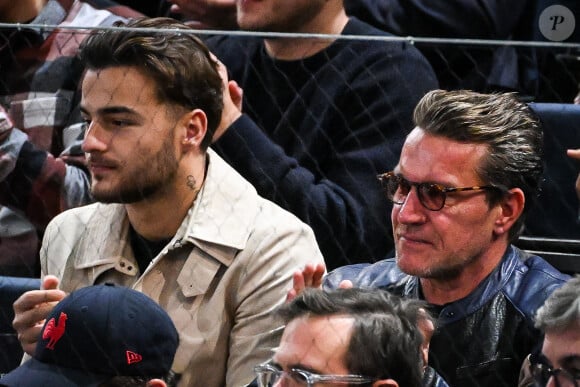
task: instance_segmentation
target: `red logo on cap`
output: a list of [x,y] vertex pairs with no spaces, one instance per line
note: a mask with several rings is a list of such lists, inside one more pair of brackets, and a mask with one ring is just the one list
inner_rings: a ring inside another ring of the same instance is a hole
[[127,364],[131,364],[140,362],[142,360],[142,356],[140,354],[127,350],[126,352]]
[[60,339],[64,333],[66,324],[67,316],[65,313],[61,312],[58,320],[58,324],[57,326],[55,318],[50,319],[46,325],[43,332],[42,336],[43,340],[50,339],[46,346],[46,348],[53,350],[55,345]]

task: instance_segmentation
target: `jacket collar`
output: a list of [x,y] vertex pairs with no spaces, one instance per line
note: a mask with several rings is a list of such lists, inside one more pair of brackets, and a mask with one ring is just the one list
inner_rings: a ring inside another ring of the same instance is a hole
[[209,164],[205,182],[194,205],[176,234],[177,238],[194,244],[211,255],[217,254],[216,258],[228,266],[233,258],[232,254],[224,254],[227,250],[236,251],[244,249],[250,236],[259,209],[256,203],[259,198],[254,187],[248,182],[210,148],[208,152]]
[[[244,249],[252,231],[253,224],[260,208],[256,203],[259,198],[254,188],[212,150],[208,150],[209,165],[204,185],[175,235],[160,255],[166,254],[170,249],[179,248],[188,243],[195,245],[208,255],[227,266],[231,264],[238,251]],[[128,235],[129,223],[123,204],[97,204],[96,210],[85,226],[87,230],[80,239],[73,253],[76,268],[82,269],[103,266],[95,276],[115,266],[120,260],[129,255],[130,244]],[[74,254],[78,251],[83,254]]]
[[[519,257],[521,253],[518,249],[511,245],[509,245],[501,261],[495,269],[467,296],[459,300],[444,305],[439,317],[439,323],[446,324],[459,320],[481,308],[499,293],[506,285],[512,276],[513,272],[520,263]],[[420,284],[417,277],[409,276],[405,289],[405,296],[418,296]]]

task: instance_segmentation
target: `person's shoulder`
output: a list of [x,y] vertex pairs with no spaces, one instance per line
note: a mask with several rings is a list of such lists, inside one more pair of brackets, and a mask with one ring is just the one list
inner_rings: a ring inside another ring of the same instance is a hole
[[395,35],[384,30],[379,29],[351,15],[348,22],[345,27],[343,31],[343,35],[361,35],[378,36],[395,37]]
[[106,205],[96,202],[84,206],[76,207],[66,210],[60,213],[53,218],[54,221],[59,221],[61,222],[76,218],[83,217],[87,215],[92,214],[96,211],[101,207]]
[[296,215],[270,200],[256,194],[259,211],[254,224],[255,229],[258,235],[275,239],[279,239],[282,235],[287,240],[307,240],[312,247],[318,252],[318,246],[313,229]]
[[263,42],[262,38],[255,36],[247,36],[235,33],[237,31],[232,31],[231,33],[226,35],[220,34],[213,35],[203,38],[204,42],[211,51],[219,57],[220,55],[233,54],[242,52],[246,54],[250,52],[254,52],[257,48],[261,46]]
[[348,39],[343,40],[340,47],[348,47],[350,51],[356,52],[356,63],[368,65],[368,63],[374,63],[383,75],[390,78],[393,72],[405,72],[404,78],[408,79],[414,76],[421,78],[421,83],[427,83],[429,89],[436,88],[437,83],[435,75],[429,63],[422,53],[404,37],[396,36],[390,33],[376,28],[352,16],[343,31],[342,35],[349,36],[361,36],[361,38],[352,40]]
[[374,263],[367,263],[348,265],[340,267],[330,272],[325,278],[325,282],[324,286],[330,288],[336,288],[344,280],[348,280],[352,281],[354,286],[361,287],[386,288],[390,288],[394,285],[402,282],[409,276],[399,270],[395,258],[387,258]]
[[508,260],[514,265],[513,270],[507,278],[504,278],[504,292],[515,305],[520,310],[529,317],[532,317],[539,306],[541,306],[551,293],[565,283],[571,277],[566,274],[562,273],[552,266],[545,260],[539,256],[525,253],[517,248],[512,246],[509,252]]
[[540,256],[526,253],[520,249],[514,248],[514,253],[517,258],[517,263],[516,270],[521,276],[523,285],[532,284],[544,284],[548,285],[555,284],[557,287],[567,281],[571,277],[566,274],[562,273]]
[[90,204],[69,209],[55,216],[50,222],[48,226],[50,228],[60,228],[64,226],[74,229],[77,226],[81,224],[88,224],[94,216],[98,216],[101,218],[109,217],[113,213],[117,213],[123,205],[117,204],[107,204],[95,202]]
[[239,226],[248,228],[245,233],[249,239],[257,241],[264,238],[279,239],[282,234],[285,238],[292,236],[305,237],[314,240],[314,235],[312,229],[295,215],[270,200],[259,195],[254,186],[214,151],[209,148],[210,165],[205,184],[204,196],[207,196],[206,207],[220,207],[227,204],[230,210],[227,217],[236,219]]
[[[361,40],[352,40],[359,44],[368,46],[369,49],[373,48],[383,52],[386,50],[393,53],[399,52],[407,54],[407,52],[412,54],[420,52],[412,45],[406,37],[398,36],[383,30],[377,28],[369,24],[354,17],[350,17],[348,22],[341,35],[350,36],[361,36]],[[365,40],[364,37],[370,37]]]

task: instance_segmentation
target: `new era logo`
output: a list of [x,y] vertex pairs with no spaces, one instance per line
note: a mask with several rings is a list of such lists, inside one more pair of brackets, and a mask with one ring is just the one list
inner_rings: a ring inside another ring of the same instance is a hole
[[142,356],[140,354],[127,350],[126,352],[127,364],[132,364],[140,362],[142,360]]

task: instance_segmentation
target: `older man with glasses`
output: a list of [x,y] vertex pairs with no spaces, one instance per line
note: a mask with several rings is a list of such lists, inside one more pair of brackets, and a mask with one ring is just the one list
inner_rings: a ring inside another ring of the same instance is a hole
[[271,360],[256,367],[255,371],[258,377],[253,386],[266,387],[312,387],[320,385],[331,386],[418,387],[422,385],[423,360],[421,354],[421,349],[424,339],[419,320],[425,318],[424,303],[418,300],[404,300],[387,292],[368,289],[339,289],[328,291],[309,289],[277,311],[286,323],[281,341]]
[[[540,355],[530,355],[529,374],[537,387],[580,387],[580,275],[578,275],[552,294],[538,311],[536,318],[536,327],[541,328],[545,335]],[[529,385],[520,381],[520,385]]]
[[[397,257],[372,264],[351,265],[336,269],[326,277],[325,287],[347,286],[383,288],[403,296],[426,300],[437,319],[438,328],[431,339],[429,362],[451,386],[513,386],[517,384],[520,367],[526,355],[542,341],[542,334],[532,323],[536,310],[552,292],[563,284],[569,277],[559,272],[538,256],[531,256],[511,245],[523,229],[524,216],[538,191],[543,170],[542,147],[543,134],[538,120],[526,104],[519,102],[513,94],[481,94],[469,91],[449,91],[436,90],[425,95],[414,110],[415,127],[407,137],[395,170],[378,176],[387,198],[393,205],[391,215]],[[308,267],[295,275],[291,297],[307,286],[320,286],[323,272],[321,265]]]

